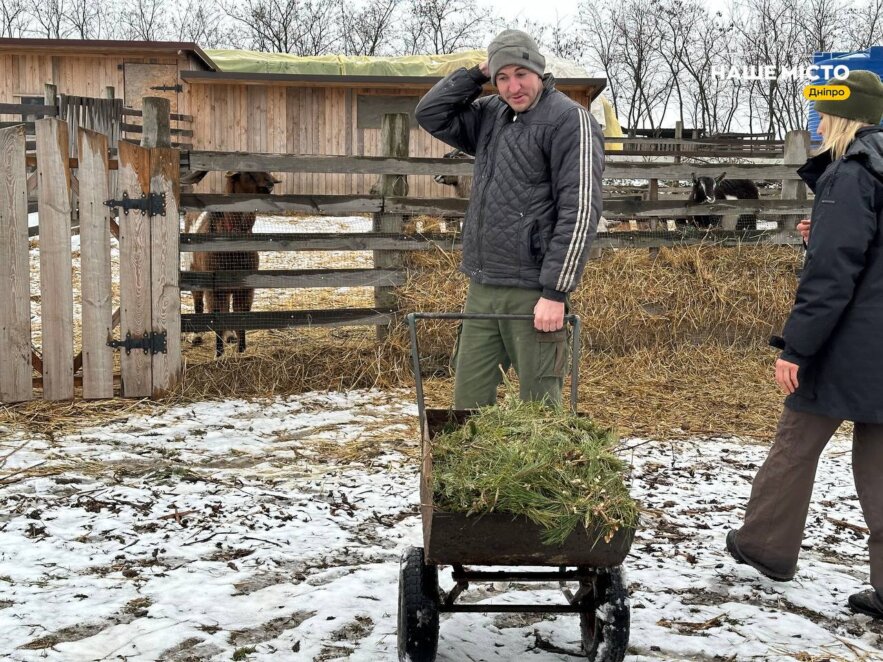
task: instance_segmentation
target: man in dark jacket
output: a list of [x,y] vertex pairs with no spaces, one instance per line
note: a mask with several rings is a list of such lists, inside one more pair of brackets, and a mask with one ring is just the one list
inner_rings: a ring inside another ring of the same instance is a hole
[[851,88],[847,100],[815,102],[822,117],[819,132],[824,135],[826,151],[808,160],[798,172],[815,193],[806,261],[791,314],[776,345],[783,350],[776,364],[776,381],[787,396],[772,450],[754,481],[742,528],[727,535],[727,548],[737,560],[750,565],[774,580],[787,581],[795,574],[819,456],[843,420],[853,421],[853,469],[858,496],[870,532],[869,543],[872,589],[851,595],[848,605],[856,611],[883,619],[883,388],[883,158],[883,129],[878,125],[883,114],[883,84],[875,73],[853,70],[845,81],[832,81]]
[[[488,49],[488,61],[469,70],[459,69],[435,85],[417,105],[417,121],[429,134],[475,157],[473,189],[463,225],[463,255],[460,269],[471,279],[465,312],[534,315],[534,323],[513,321],[464,320],[456,349],[454,406],[462,410],[495,402],[502,370],[513,364],[519,377],[521,398],[560,402],[566,351],[566,335],[563,325],[567,296],[578,285],[601,212],[601,178],[604,160],[602,130],[586,109],[555,89],[552,75],[544,75],[545,60],[530,35],[509,29],[494,38]],[[483,86],[492,79],[499,94],[479,98]]]

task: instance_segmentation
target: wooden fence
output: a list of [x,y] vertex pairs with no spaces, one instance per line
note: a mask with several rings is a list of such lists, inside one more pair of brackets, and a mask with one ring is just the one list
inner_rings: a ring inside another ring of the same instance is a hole
[[[155,395],[174,387],[181,368],[181,331],[211,331],[229,328],[261,329],[306,326],[374,325],[381,335],[396,312],[391,290],[403,282],[404,251],[459,248],[458,233],[404,234],[405,218],[424,214],[457,220],[464,215],[467,200],[454,198],[423,199],[408,196],[409,175],[472,175],[472,162],[449,159],[408,158],[408,117],[386,115],[382,128],[386,157],[288,155],[174,150],[191,136],[186,129],[174,130],[167,102],[147,99],[141,117],[140,147],[120,137],[115,151],[111,141],[131,130],[124,123],[103,133],[78,125],[85,117],[106,118],[107,108],[80,102],[66,106],[91,107],[93,111],[59,114],[60,103],[19,106],[0,105],[0,113],[19,112],[26,121],[0,129],[0,190],[0,278],[9,285],[0,291],[0,402],[14,402],[33,398],[32,367],[40,370],[44,399],[69,399],[79,382],[86,398],[112,397],[114,387],[112,335],[120,327],[120,365],[121,395],[136,397]],[[623,150],[610,152],[605,175],[605,218],[638,221],[654,231],[611,232],[597,235],[595,247],[646,248],[694,243],[737,244],[799,244],[793,222],[810,211],[805,188],[794,171],[809,152],[808,134],[797,131],[760,154],[723,141],[702,140],[614,139],[647,160],[639,162]],[[295,310],[230,313],[180,314],[180,291],[219,287],[263,288],[372,287],[375,293],[373,307],[327,310]],[[193,181],[202,172],[227,170],[308,173],[368,174],[379,178],[379,195],[243,195],[179,193],[183,183]],[[223,235],[179,234],[179,213],[204,211],[276,213],[303,212],[320,215],[370,214],[373,219],[371,232]],[[179,252],[272,251],[323,251],[372,250],[375,268],[212,272],[179,271]],[[723,201],[713,205],[688,206],[685,187],[659,186],[670,180],[689,180],[692,173],[716,175],[725,168],[729,177],[782,182],[778,199]],[[704,231],[688,227],[655,231],[657,221],[701,215],[743,213],[773,214],[783,220],[774,231]],[[27,218],[29,194],[40,209],[40,300],[43,329],[42,357],[31,346]],[[74,220],[80,223],[82,271],[82,352],[74,357],[71,278],[71,230]],[[120,239],[120,309],[111,311],[110,235]],[[123,206],[164,194],[165,202],[146,214]],[[720,164],[722,151],[741,162]]]
[[[109,136],[80,126],[76,130],[77,159],[72,158],[68,122],[53,116],[35,120],[35,155],[28,156],[26,124],[0,129],[0,233],[0,278],[5,285],[0,293],[0,402],[17,402],[31,399],[37,384],[46,400],[72,399],[76,382],[82,385],[83,398],[105,398],[114,396],[114,350],[120,350],[121,394],[128,397],[156,396],[175,386],[180,375],[180,298],[178,286],[179,180],[179,151],[166,146],[143,147],[123,141],[119,143],[115,174],[111,172]],[[42,354],[36,353],[31,342],[28,213],[29,166],[36,167],[36,190],[40,221],[39,263]],[[81,352],[74,357],[74,337],[71,226],[75,211],[80,224],[81,292]],[[111,256],[111,232],[119,237],[120,279],[120,307],[112,311]],[[124,337],[114,342],[112,335],[118,322]],[[41,371],[41,378],[32,380],[32,367]]]
[[[471,160],[408,158],[407,117],[392,115],[384,117],[382,132],[386,156],[325,156],[196,151],[182,154],[182,169],[191,173],[214,171],[258,171],[304,173],[368,174],[381,177],[380,195],[238,195],[195,193],[182,193],[181,208],[186,211],[253,212],[272,214],[295,212],[324,215],[372,214],[373,232],[321,233],[259,233],[244,235],[181,234],[180,247],[182,252],[268,251],[373,251],[375,269],[327,269],[319,271],[285,271],[181,272],[182,290],[213,286],[258,288],[375,287],[375,307],[362,309],[182,314],[182,329],[195,332],[233,328],[286,328],[299,326],[387,324],[396,311],[389,289],[402,282],[403,251],[438,249],[455,250],[460,247],[457,234],[402,234],[405,217],[425,215],[456,219],[464,215],[468,200],[453,198],[427,199],[408,197],[408,175],[472,175]],[[800,238],[793,230],[794,222],[811,211],[804,186],[795,171],[809,153],[808,134],[796,131],[781,143],[768,145],[763,154],[737,149],[737,141],[685,140],[661,141],[684,150],[667,154],[652,149],[653,162],[622,161],[623,151],[612,151],[603,177],[614,187],[614,179],[646,181],[643,195],[605,199],[604,214],[607,219],[642,219],[651,231],[599,233],[594,246],[604,248],[652,248],[707,242],[727,246],[746,243],[799,245]],[[660,200],[659,180],[690,180],[692,173],[718,175],[725,168],[728,177],[783,182],[780,199],[722,201],[712,205],[692,206],[685,201],[689,189],[679,188],[680,199]],[[706,231],[685,227],[664,231],[656,230],[656,221],[712,214],[729,215],[748,213],[773,214],[783,220],[775,231]],[[682,160],[701,153],[703,157],[717,156],[720,150],[704,151],[698,147],[729,147],[728,156],[754,162],[689,164]],[[612,139],[611,143],[660,145],[660,139]]]

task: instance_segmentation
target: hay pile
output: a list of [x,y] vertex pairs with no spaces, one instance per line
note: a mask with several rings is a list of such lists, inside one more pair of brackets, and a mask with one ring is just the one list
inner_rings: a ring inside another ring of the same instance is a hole
[[638,523],[638,509],[624,482],[627,466],[614,452],[618,440],[610,431],[599,428],[587,419],[575,416],[559,408],[546,407],[539,403],[523,403],[511,388],[501,405],[481,408],[461,427],[444,432],[433,440],[433,488],[435,505],[445,511],[472,514],[495,512],[524,516],[545,529],[543,540],[546,544],[561,544],[578,527],[598,526],[600,535],[607,543],[620,528],[634,528]]
[[[790,309],[802,254],[792,248],[748,245],[734,248],[699,246],[662,249],[654,256],[644,249],[605,251],[601,259],[588,263],[582,282],[572,301],[572,310],[583,319],[580,407],[602,426],[616,428],[621,434],[672,438],[708,434],[730,434],[770,438],[783,400],[771,377],[775,353],[765,344],[770,334],[779,331]],[[256,397],[329,389],[412,387],[407,329],[402,319],[396,321],[388,337],[378,343],[374,328],[306,329],[249,332],[249,348],[243,356],[229,350],[219,362],[213,359],[210,341],[199,352],[185,351],[184,379],[167,401],[171,404],[209,398]],[[396,290],[399,307],[403,312],[461,310],[468,282],[457,270],[460,254],[438,250],[406,254],[407,282]],[[455,323],[423,320],[419,329],[429,405],[445,407],[451,403],[450,354],[456,334]],[[48,421],[44,403],[0,408],[0,426]],[[431,219],[418,219],[422,231],[436,231]]]

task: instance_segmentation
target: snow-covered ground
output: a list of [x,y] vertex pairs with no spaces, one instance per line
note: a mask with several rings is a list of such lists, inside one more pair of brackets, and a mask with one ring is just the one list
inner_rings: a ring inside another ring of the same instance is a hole
[[[0,454],[0,657],[16,660],[274,660],[355,660],[375,662],[395,659],[398,559],[403,548],[420,542],[416,463],[416,410],[407,392],[315,393],[263,402],[205,402],[148,415],[129,415],[67,436],[50,438],[3,430]],[[846,596],[867,583],[867,553],[862,519],[853,491],[847,440],[834,441],[823,458],[798,577],[788,585],[770,582],[745,566],[736,566],[722,550],[725,531],[738,523],[754,473],[767,450],[762,446],[717,439],[668,443],[631,439],[624,441],[634,465],[632,489],[648,511],[625,567],[633,602],[630,660],[882,660],[883,625],[847,611]],[[575,616],[459,614],[442,618],[438,660],[578,660],[579,626]],[[554,587],[469,588],[465,599],[549,603],[563,599]],[[444,588],[451,587],[450,573],[442,572]]]

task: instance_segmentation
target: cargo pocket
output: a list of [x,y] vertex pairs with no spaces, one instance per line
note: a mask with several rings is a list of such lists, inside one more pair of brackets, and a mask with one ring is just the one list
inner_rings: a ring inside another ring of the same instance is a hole
[[456,337],[449,363],[450,374],[453,376],[456,371],[456,363],[460,345],[463,326],[463,321],[460,321],[458,325]]
[[538,365],[537,376],[541,378],[563,378],[565,371],[567,348],[567,333],[566,329],[550,332],[536,331],[538,347]]

